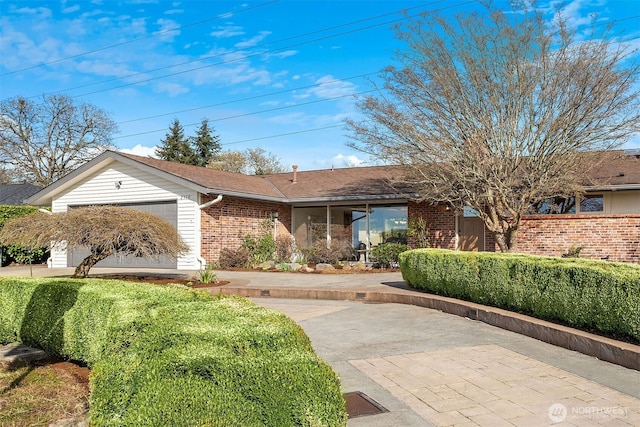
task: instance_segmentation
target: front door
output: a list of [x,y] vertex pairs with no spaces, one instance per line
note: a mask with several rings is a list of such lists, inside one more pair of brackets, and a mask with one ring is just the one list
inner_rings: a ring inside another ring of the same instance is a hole
[[467,206],[459,218],[459,249],[465,251],[485,251],[484,232],[484,222],[478,215],[477,211]]

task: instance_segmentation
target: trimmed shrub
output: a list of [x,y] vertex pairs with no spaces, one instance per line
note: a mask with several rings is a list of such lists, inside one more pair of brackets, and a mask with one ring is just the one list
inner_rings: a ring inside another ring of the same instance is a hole
[[345,406],[335,372],[314,353],[309,340],[301,328],[283,314],[257,306],[246,299],[232,296],[213,296],[201,291],[109,280],[31,279],[3,279],[0,283],[0,342],[19,341],[42,348],[55,355],[86,362],[91,367],[90,425],[105,426],[205,425],[210,426],[346,426]]
[[385,243],[379,245],[375,247],[371,250],[371,257],[373,261],[378,263],[382,268],[387,268],[394,264],[398,263],[398,258],[399,254],[409,249],[406,244],[394,243]]
[[616,336],[623,336],[640,341],[640,267],[636,265],[579,259],[555,258],[513,254],[462,252],[437,249],[419,249],[402,253],[399,257],[403,278],[412,287],[436,294],[470,301],[523,313],[539,318]]
[[[5,266],[15,262],[22,264],[35,264],[45,262],[49,255],[49,248],[28,248],[16,245],[5,246],[0,247],[2,254],[1,266]],[[9,220],[26,216],[31,214],[37,212],[38,208],[33,206],[13,205],[0,205],[0,228]]]

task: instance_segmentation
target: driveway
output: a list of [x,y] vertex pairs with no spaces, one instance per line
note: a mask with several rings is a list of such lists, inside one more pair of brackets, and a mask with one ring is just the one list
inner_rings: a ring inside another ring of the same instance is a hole
[[300,324],[312,341],[315,351],[339,373],[344,392],[361,391],[390,412],[350,419],[348,425],[352,427],[369,426],[543,426],[547,425],[588,426],[597,425],[640,426],[640,372],[625,368],[479,322],[429,309],[409,305],[391,304],[371,304],[359,302],[252,298],[257,304],[282,311]]

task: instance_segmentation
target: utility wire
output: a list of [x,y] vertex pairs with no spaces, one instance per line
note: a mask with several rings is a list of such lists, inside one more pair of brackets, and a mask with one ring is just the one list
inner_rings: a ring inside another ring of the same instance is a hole
[[235,141],[226,143],[221,143],[220,145],[224,146],[256,141],[275,138],[292,135],[312,132],[329,129],[336,128],[344,126],[344,124],[340,124],[332,125],[323,127],[290,132],[281,134],[273,135],[242,140]]
[[[411,18],[409,16],[405,17],[383,22],[343,32],[325,36],[314,39],[260,52],[252,53],[244,56],[215,63],[168,74],[138,81],[117,86],[94,91],[72,96],[72,98],[76,98],[131,86],[178,75],[185,74],[190,72],[225,64],[236,62],[254,57],[277,52],[308,44],[362,31],[385,25],[394,23]],[[473,3],[477,0],[470,0],[468,1],[438,9],[437,11],[460,6],[470,3]],[[240,51],[234,51],[233,53],[237,53]]]
[[340,82],[369,76],[378,74],[378,72],[367,73],[343,78],[338,78],[331,80],[324,81],[320,83],[293,88],[259,95],[226,101],[199,107],[195,107],[183,110],[149,116],[117,122],[119,124],[123,124],[140,121],[156,118],[174,115],[214,107],[235,103],[258,99],[275,95],[279,95],[291,92],[313,88]]
[[[37,68],[69,60],[102,51],[147,39],[154,38],[167,33],[177,31],[186,28],[199,25],[213,20],[222,19],[228,17],[231,12],[226,12],[210,18],[181,26],[156,32],[149,35],[124,41],[122,42],[87,51],[74,55],[40,64],[8,72],[0,75],[0,76],[4,76]],[[244,8],[232,13],[237,14],[274,3],[276,3],[280,0],[273,0],[268,2]]]
[[[213,119],[209,119],[209,122],[217,122],[239,118],[254,115],[272,112],[292,108],[304,106],[329,101],[351,97],[376,91],[378,89],[370,89],[370,90],[327,98],[289,105],[251,112],[222,117]],[[116,137],[113,139],[120,139],[166,131],[166,127],[162,129],[159,129],[147,131]],[[183,124],[183,128],[199,125],[199,121],[194,123]]]
[[[260,52],[252,53],[231,59],[164,75],[141,80],[121,85],[76,95],[72,97],[80,97],[94,94],[170,77],[220,65],[241,61],[250,58],[277,52],[295,47],[349,34],[397,22],[408,18],[408,17],[401,18],[318,38]],[[136,77],[189,64],[240,53],[252,52],[248,49],[237,49],[226,52],[202,57],[192,60],[157,68],[143,72],[134,73],[109,79],[46,93],[45,95],[69,91]],[[395,15],[401,12],[432,5],[443,1],[439,0],[410,8],[401,9],[379,15],[297,35],[258,45],[252,48],[254,50],[288,41],[305,37],[381,18],[386,16]],[[438,11],[475,2],[477,0],[470,0],[465,2],[433,10]]]

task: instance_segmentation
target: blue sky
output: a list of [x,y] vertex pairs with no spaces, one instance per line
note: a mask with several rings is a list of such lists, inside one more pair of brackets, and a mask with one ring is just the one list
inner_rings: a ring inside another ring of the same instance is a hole
[[[72,96],[79,102],[89,102],[109,112],[120,127],[113,142],[121,151],[150,156],[176,117],[184,126],[186,135],[193,135],[202,118],[209,118],[225,149],[241,150],[260,147],[278,156],[286,168],[296,163],[303,170],[372,164],[366,156],[348,148],[343,119],[358,116],[353,96],[367,94],[378,71],[393,63],[393,51],[403,45],[394,38],[393,25],[404,20],[403,9],[410,15],[432,10],[449,16],[478,8],[478,2],[462,0],[428,1],[306,1],[302,0],[220,1],[0,1],[0,100],[19,95],[29,97],[59,92]],[[573,25],[584,25],[595,12],[601,22],[614,22],[614,32],[621,33],[621,39],[640,47],[640,3],[636,0],[575,0],[563,2],[542,2],[540,7],[560,6]],[[640,148],[640,135],[627,143],[626,148]]]

